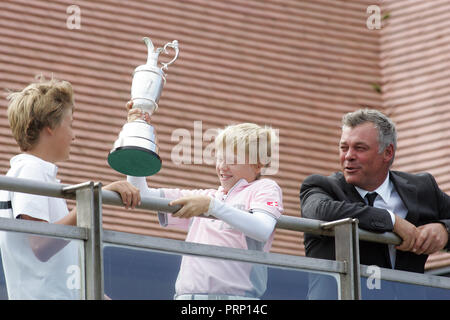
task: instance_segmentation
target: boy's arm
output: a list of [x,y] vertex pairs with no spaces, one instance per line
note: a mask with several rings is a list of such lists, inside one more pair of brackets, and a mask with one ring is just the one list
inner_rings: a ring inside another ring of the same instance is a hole
[[[28,237],[30,246],[34,254],[40,261],[44,262],[48,261],[51,257],[57,253],[67,245],[70,241],[62,239],[57,239],[45,236],[37,236],[31,235]],[[57,224],[61,224],[72,225],[76,224],[76,207],[71,212],[60,220],[55,222]],[[33,221],[48,222],[48,221],[32,217],[28,215],[24,214],[20,214],[18,218],[25,220]]]
[[273,232],[277,221],[270,213],[260,210],[256,210],[249,212],[232,207],[216,199],[211,199],[211,205],[207,213],[216,217],[242,232],[249,237],[259,241],[265,242],[269,239]]
[[[146,177],[127,176],[127,181],[134,185],[135,187],[139,189],[142,197],[154,197],[165,198],[166,196],[164,190],[156,188],[149,188],[146,181]],[[185,219],[179,219],[174,217],[170,214],[163,212],[158,212],[158,218],[160,225],[164,227],[169,227],[167,226],[178,228],[183,230],[187,230],[189,226],[189,221]],[[172,193],[178,193],[176,189],[172,189]],[[171,193],[169,196],[170,197],[174,196]]]
[[199,195],[193,195],[180,198],[171,202],[170,205],[183,205],[180,210],[173,214],[174,217],[183,218],[190,218],[195,216],[204,215],[206,216],[211,215],[225,222],[234,228],[242,232],[246,235],[256,240],[264,242],[268,240],[273,232],[276,224],[276,219],[268,212],[261,210],[256,210],[249,212],[235,208],[209,196]]
[[127,181],[133,185],[140,190],[140,192],[141,196],[156,197],[161,197],[161,193],[160,189],[153,188],[149,188],[147,184],[146,179],[145,177],[127,176]]
[[[37,258],[41,261],[46,262],[53,256],[66,246],[70,241],[43,236],[33,236],[29,236],[30,247]],[[125,207],[129,207],[133,208],[140,203],[140,198],[136,188],[124,181],[117,181],[119,182],[114,182],[104,187],[104,189],[114,191],[120,195]],[[75,226],[77,223],[76,206],[66,215],[53,223],[64,225],[70,225]],[[45,219],[33,217],[24,213],[20,213],[17,218],[25,220],[45,222],[50,222]]]

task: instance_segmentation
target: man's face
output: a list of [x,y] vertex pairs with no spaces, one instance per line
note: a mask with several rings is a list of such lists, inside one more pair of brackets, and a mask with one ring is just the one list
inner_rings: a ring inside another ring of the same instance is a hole
[[388,146],[382,153],[379,153],[378,131],[372,122],[366,122],[353,128],[347,127],[343,127],[340,143],[340,160],[341,168],[347,183],[357,186],[368,191],[372,191],[379,187],[384,181],[388,172],[391,160],[394,154],[393,145]]

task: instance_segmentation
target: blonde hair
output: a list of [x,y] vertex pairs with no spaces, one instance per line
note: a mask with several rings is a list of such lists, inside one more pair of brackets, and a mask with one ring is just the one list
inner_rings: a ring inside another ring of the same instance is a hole
[[262,127],[253,123],[240,123],[242,124],[231,125],[220,131],[215,139],[216,154],[221,156],[225,155],[224,159],[230,163],[241,163],[258,164],[264,167],[269,166],[272,155],[272,146],[276,143],[278,143],[278,138],[274,130],[270,127]]
[[74,108],[73,91],[71,84],[66,81],[62,81],[54,79],[48,80],[39,75],[37,83],[32,83],[20,91],[9,94],[7,98],[10,102],[7,111],[9,123],[14,137],[22,151],[26,151],[33,147],[38,141],[42,129],[46,127],[54,128],[61,123],[64,114],[66,110]]

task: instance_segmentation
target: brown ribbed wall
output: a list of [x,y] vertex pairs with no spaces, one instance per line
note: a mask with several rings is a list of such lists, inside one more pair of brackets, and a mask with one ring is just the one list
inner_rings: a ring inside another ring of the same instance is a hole
[[[200,188],[217,187],[214,166],[190,165],[176,166],[170,159],[170,152],[179,141],[171,141],[171,133],[178,128],[188,129],[193,136],[194,121],[202,121],[203,131],[237,122],[253,122],[270,125],[280,132],[280,171],[274,178],[284,190],[285,215],[300,216],[298,193],[303,177],[316,172],[327,174],[337,168],[337,142],[341,114],[364,104],[380,105],[380,95],[372,90],[371,84],[381,81],[377,61],[379,53],[377,32],[371,32],[365,28],[365,10],[369,3],[364,1],[161,1],[14,1],[0,3],[0,46],[1,88],[17,89],[22,87],[40,73],[68,80],[74,84],[77,107],[74,124],[77,135],[70,162],[60,164],[60,178],[65,183],[77,183],[88,180],[110,182],[124,177],[107,166],[106,157],[124,122],[126,115],[124,106],[129,97],[132,72],[136,66],[145,63],[147,53],[141,37],[149,36],[157,47],[176,38],[180,44],[180,58],[169,68],[166,85],[160,100],[160,108],[152,119],[158,133],[163,169],[149,180],[153,186]],[[104,211],[104,228],[183,239],[185,234],[160,228],[154,215],[139,211],[134,213],[107,206]],[[303,255],[302,234],[278,229],[273,251]],[[2,116],[0,126],[4,148],[0,160],[2,173],[7,172],[9,158],[18,151],[10,135],[6,119]],[[73,3],[81,7],[81,30],[66,29],[66,8]],[[0,106],[4,115],[7,103],[3,98]]]
[[[132,73],[135,67],[145,63],[148,54],[141,37],[149,36],[158,47],[177,38],[180,45],[180,57],[167,71],[167,82],[160,100],[158,110],[152,118],[157,131],[163,166],[162,170],[147,180],[154,187],[215,188],[217,183],[214,167],[202,165],[175,165],[171,160],[171,152],[178,142],[170,139],[176,128],[186,128],[194,137],[194,121],[202,121],[202,131],[240,122],[253,122],[270,125],[280,132],[280,170],[274,178],[283,189],[286,215],[300,216],[299,187],[305,176],[314,173],[328,174],[338,169],[337,146],[340,133],[340,119],[343,113],[365,106],[380,108],[398,104],[402,97],[400,90],[389,96],[387,83],[382,87],[386,92],[379,94],[372,88],[402,67],[393,65],[391,71],[380,71],[381,48],[389,44],[387,32],[366,29],[366,8],[381,1],[356,1],[222,0],[80,1],[0,1],[0,88],[20,89],[33,80],[33,76],[41,73],[70,81],[74,85],[76,96],[75,128],[77,136],[70,161],[60,164],[59,177],[63,183],[73,184],[89,180],[108,182],[125,178],[107,166],[107,156],[126,118],[125,104],[129,98]],[[106,206],[103,213],[104,228],[184,240],[184,233],[159,227],[155,215],[138,210],[133,212]],[[3,94],[0,100],[0,138],[3,151],[0,155],[0,174],[7,173],[10,157],[18,152],[6,120],[6,101]],[[273,252],[304,255],[302,234],[277,229]],[[414,117],[409,110],[394,113],[401,131],[408,129],[408,121],[433,122],[417,103]],[[81,9],[81,30],[71,30],[66,27],[68,5],[78,5]],[[407,159],[418,155],[404,147],[404,160],[399,151],[398,164],[404,166]],[[446,170],[438,155],[433,162],[434,170]],[[410,145],[415,137],[408,132]],[[440,183],[446,183],[445,175],[441,175]],[[401,145],[408,141],[402,136]],[[383,105],[383,96],[389,105]],[[381,34],[384,40],[380,45]]]
[[[440,187],[446,192],[450,193],[450,79],[450,2],[446,0],[420,1],[415,0],[404,0],[400,1],[387,1],[383,3],[383,14],[389,13],[389,18],[384,21],[381,37],[381,67],[383,78],[383,109],[392,116],[398,126],[398,152],[394,167],[399,170],[414,172],[429,172],[434,175]],[[449,264],[450,254],[439,253],[431,256],[427,262],[427,269],[443,267]]]

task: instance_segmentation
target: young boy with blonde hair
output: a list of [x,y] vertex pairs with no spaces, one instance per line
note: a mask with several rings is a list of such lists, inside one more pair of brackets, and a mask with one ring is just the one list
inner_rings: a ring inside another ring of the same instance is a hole
[[[140,189],[142,196],[159,196],[174,199],[169,205],[182,205],[181,209],[173,214],[159,213],[160,225],[182,228],[188,230],[186,241],[219,246],[266,251],[270,250],[273,240],[276,222],[283,212],[282,199],[282,191],[274,180],[261,177],[261,170],[270,164],[271,155],[271,146],[277,142],[275,132],[270,128],[264,128],[250,122],[229,126],[219,133],[215,140],[216,152],[216,170],[220,185],[218,189],[191,190],[169,189],[165,188],[157,189],[149,188],[144,177],[127,177],[129,181]],[[176,284],[175,299],[257,299],[266,291],[267,271],[265,266],[247,263],[189,256],[183,256]],[[128,121],[143,117],[141,109],[132,109],[132,101],[126,105],[129,110]],[[215,219],[200,217],[201,215],[210,216]],[[144,117],[149,123],[149,116]]]
[[[8,118],[13,135],[22,152],[10,159],[11,167],[6,176],[38,180],[42,182],[60,183],[56,177],[58,168],[55,163],[69,159],[70,146],[75,137],[72,127],[74,107],[73,89],[70,82],[40,78],[38,82],[32,83],[22,90],[9,95]],[[79,285],[68,285],[68,277],[72,276],[71,270],[79,265],[77,243],[60,239],[9,232],[2,232],[0,239],[1,251],[9,299],[79,299],[81,294]],[[65,199],[0,190],[0,216],[6,218],[32,220],[67,225],[76,225],[76,207],[69,213]],[[119,193],[126,207],[130,206],[134,208],[140,201],[139,190],[125,181],[117,181],[102,188]]]

